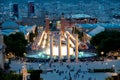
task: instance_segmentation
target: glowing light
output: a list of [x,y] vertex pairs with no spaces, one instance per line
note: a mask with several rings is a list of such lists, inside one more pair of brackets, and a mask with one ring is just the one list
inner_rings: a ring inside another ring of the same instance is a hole
[[66,32],[74,41],[75,39],[67,30]]
[[84,53],[83,52],[79,52],[79,57],[82,57]]
[[42,47],[42,48],[46,48],[45,47],[47,36],[47,34],[45,33],[43,42]]
[[38,47],[40,45],[45,33],[45,31],[43,31],[43,32],[40,39],[38,43]]
[[[62,56],[66,56],[67,54],[67,46],[62,46],[61,48],[61,52]],[[53,54],[54,56],[58,56],[59,54],[59,53],[58,49],[59,51],[58,46],[54,46],[53,49]],[[47,48],[45,51],[47,55],[50,55],[50,48]],[[74,53],[73,48],[70,48],[70,55],[73,55]]]
[[[70,40],[69,40],[72,47],[75,47],[74,43]],[[64,32],[65,38],[67,38],[67,34],[65,33]],[[70,37],[72,36],[71,34]]]
[[[48,47],[46,50],[38,52],[37,54],[28,54],[26,55],[27,57],[36,58],[49,59],[50,57],[50,49]],[[79,52],[78,55],[79,58],[85,57],[89,57],[96,56],[96,54],[95,53],[85,52]],[[65,46],[63,47],[62,48],[63,52],[62,50],[62,56],[67,56],[67,49],[66,48],[68,47]],[[59,53],[58,52],[57,46],[56,48],[54,48],[53,56],[56,57],[54,56],[58,56]],[[72,48],[69,50],[71,50],[70,53],[70,55],[75,56],[75,54]],[[106,64],[108,64],[107,62]],[[65,49],[66,49],[66,50],[65,51]]]

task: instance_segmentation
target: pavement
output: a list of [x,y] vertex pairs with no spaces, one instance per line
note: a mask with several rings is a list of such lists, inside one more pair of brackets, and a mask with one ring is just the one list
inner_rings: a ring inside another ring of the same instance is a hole
[[[44,70],[44,73],[41,74],[41,78],[43,78],[43,80],[106,80],[104,79],[111,76],[115,73],[119,73],[118,69],[120,69],[120,60],[112,60],[98,61],[90,62],[92,61],[80,62],[65,62],[59,63],[61,62],[49,63],[33,62],[23,62],[19,60],[12,60],[10,66],[10,70],[13,70],[17,72],[15,73],[20,73],[22,68],[22,66],[26,65],[28,70],[31,69],[40,69]],[[98,69],[96,68],[101,69],[110,68],[113,67],[115,68],[115,72],[113,73],[108,73],[110,72],[104,73],[90,73],[89,74],[88,69]],[[49,72],[46,72],[47,71]]]

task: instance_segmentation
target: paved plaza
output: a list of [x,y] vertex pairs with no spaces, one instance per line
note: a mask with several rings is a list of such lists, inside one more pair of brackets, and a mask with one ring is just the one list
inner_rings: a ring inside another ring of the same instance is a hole
[[[110,68],[114,66],[115,69],[115,74],[116,72],[119,73],[118,71],[120,68],[120,61],[118,60],[106,60],[104,61],[98,61],[90,62],[92,61],[79,62],[75,63],[77,62],[65,62],[59,63],[61,62],[55,62],[51,64],[49,62],[45,63],[37,62],[26,62],[27,67],[28,71],[30,69],[34,69],[34,70],[38,69],[42,69],[44,71],[41,75],[41,76],[43,79],[44,80],[105,80],[105,78],[112,76],[114,73],[108,73],[110,72],[104,73],[91,73],[87,71],[90,69],[101,69]],[[21,71],[21,69],[24,64],[25,63],[18,60],[13,60],[10,65],[10,70],[13,70],[17,72],[18,73],[22,72]]]

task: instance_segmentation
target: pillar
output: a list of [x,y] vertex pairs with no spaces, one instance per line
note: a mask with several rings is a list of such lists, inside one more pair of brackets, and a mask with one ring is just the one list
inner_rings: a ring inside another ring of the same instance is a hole
[[77,63],[78,61],[78,33],[75,37],[75,57]]
[[53,58],[53,36],[54,35],[50,34],[50,60],[54,59]]
[[62,14],[61,21],[61,32],[64,33],[65,29],[65,19],[63,15]]
[[61,40],[61,34],[59,34],[59,43],[58,41],[59,45],[59,48],[58,46],[59,50],[59,59],[61,62],[61,56],[62,58],[61,51],[61,45],[62,47]]
[[45,19],[46,25],[46,30],[45,30],[48,34],[49,28],[49,19],[47,15]]
[[67,36],[67,60],[69,63],[70,59],[70,44],[69,40],[70,38],[68,34]]

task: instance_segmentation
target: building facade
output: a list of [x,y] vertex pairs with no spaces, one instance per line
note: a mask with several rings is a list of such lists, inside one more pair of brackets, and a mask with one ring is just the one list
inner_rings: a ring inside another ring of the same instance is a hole
[[3,56],[4,50],[4,45],[3,40],[3,36],[0,31],[0,68],[4,69],[4,54]]

